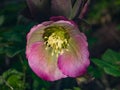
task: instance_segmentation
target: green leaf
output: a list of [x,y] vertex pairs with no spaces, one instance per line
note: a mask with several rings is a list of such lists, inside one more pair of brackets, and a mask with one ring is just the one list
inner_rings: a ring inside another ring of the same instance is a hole
[[108,49],[102,56],[102,59],[112,64],[120,65],[120,53],[116,52],[112,50]]
[[88,69],[88,73],[92,76],[96,78],[101,78],[101,77],[103,73],[100,69],[92,66],[89,66]]
[[22,76],[22,73],[17,71],[14,69],[10,69],[6,71],[2,74],[2,76],[5,80],[6,79],[10,76],[13,75],[17,75]]
[[82,90],[78,87],[74,87],[73,90]]
[[113,69],[109,68],[104,68],[104,71],[108,74],[113,76],[118,77],[120,76],[120,68],[119,70],[117,69],[111,68]]
[[66,90],[82,90],[78,87],[73,87],[73,89],[63,89]]
[[1,84],[0,90],[25,90],[25,85],[26,85],[23,79],[23,74],[20,72],[19,72],[14,69],[10,69],[8,70],[2,74],[2,78],[4,82],[5,83]]
[[23,90],[24,88],[24,84],[22,80],[20,79],[22,79],[21,75],[12,75],[7,79],[7,83],[15,89],[19,90]]
[[110,75],[118,77],[116,76],[120,76],[120,67],[114,64],[107,62],[103,60],[97,59],[92,59],[92,62],[96,65],[104,70],[105,72],[106,73]]

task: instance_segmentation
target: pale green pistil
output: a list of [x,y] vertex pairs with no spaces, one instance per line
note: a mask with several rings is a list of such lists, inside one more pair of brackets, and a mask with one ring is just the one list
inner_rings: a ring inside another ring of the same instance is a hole
[[45,46],[46,44],[46,49],[51,48],[52,49],[52,53],[50,54],[54,55],[57,55],[58,57],[58,55],[63,53],[65,49],[66,51],[67,49],[68,44],[69,46],[68,42],[69,36],[65,29],[64,28],[59,26],[54,26],[56,27],[50,27],[46,29],[45,30],[44,37],[43,35]]

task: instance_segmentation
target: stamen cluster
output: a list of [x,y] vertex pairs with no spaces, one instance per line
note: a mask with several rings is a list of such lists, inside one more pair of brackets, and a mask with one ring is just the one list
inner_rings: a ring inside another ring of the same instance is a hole
[[51,48],[52,50],[52,54],[51,52],[52,56],[55,55],[59,56],[57,55],[64,53],[64,50],[68,50],[67,47],[68,46],[69,46],[68,38],[69,40],[68,36],[68,32],[67,34],[63,27],[57,26],[59,27],[49,27],[49,29],[47,28],[44,35],[44,44],[46,45],[46,49]]

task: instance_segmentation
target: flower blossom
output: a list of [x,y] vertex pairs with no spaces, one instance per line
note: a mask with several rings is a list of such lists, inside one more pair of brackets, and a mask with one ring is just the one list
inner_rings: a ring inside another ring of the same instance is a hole
[[29,64],[32,70],[41,78],[48,81],[53,81],[58,80],[62,78],[71,77],[77,77],[83,75],[86,71],[90,63],[89,59],[88,44],[86,38],[86,36],[82,33],[79,30],[77,26],[74,22],[66,19],[66,18],[60,16],[58,17],[53,17],[49,20],[51,21],[46,21],[33,27],[27,35],[26,55]]

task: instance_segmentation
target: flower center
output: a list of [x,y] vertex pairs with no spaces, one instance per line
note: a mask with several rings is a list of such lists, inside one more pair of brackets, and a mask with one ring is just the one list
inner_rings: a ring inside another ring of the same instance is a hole
[[52,53],[50,54],[54,55],[54,54],[58,56],[58,55],[63,53],[65,49],[66,51],[67,49],[68,44],[69,46],[68,42],[69,38],[69,34],[68,34],[66,29],[64,27],[60,26],[52,26],[47,28],[46,27],[44,34],[43,33],[44,42],[45,46],[46,44],[46,49],[51,48],[52,49]]

